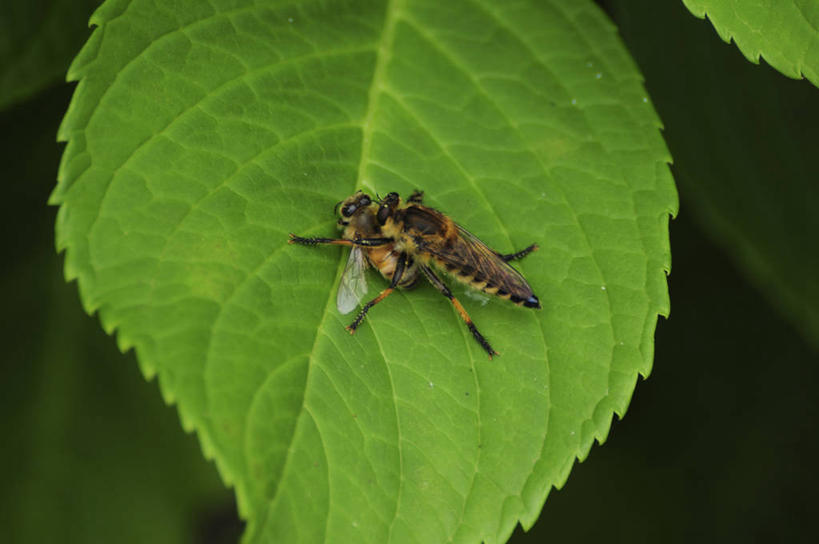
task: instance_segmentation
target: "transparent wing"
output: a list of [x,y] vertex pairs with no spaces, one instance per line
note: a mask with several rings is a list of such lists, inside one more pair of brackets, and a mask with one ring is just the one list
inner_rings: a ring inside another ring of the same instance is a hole
[[365,272],[367,267],[367,262],[363,250],[357,246],[353,246],[352,248],[339,285],[337,297],[337,309],[343,314],[349,313],[357,307],[364,296],[368,291]]

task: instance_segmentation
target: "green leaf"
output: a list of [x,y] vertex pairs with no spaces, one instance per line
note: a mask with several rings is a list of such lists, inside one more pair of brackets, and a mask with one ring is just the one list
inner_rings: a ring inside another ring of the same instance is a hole
[[[819,200],[814,152],[819,136],[819,99],[816,88],[803,81],[786,80],[772,70],[753,67],[724,47],[705,26],[687,16],[683,7],[645,0],[621,3],[623,35],[649,78],[649,88],[667,127],[666,136],[675,158],[674,172],[689,209],[709,235],[732,255],[739,268],[800,331],[814,347],[819,347],[819,252],[813,250],[819,226],[819,216],[815,213]],[[659,51],[655,44],[664,39],[682,46]],[[652,20],[674,20],[668,28],[653,28]]]
[[701,18],[708,17],[719,35],[727,43],[733,39],[744,56],[753,63],[758,63],[761,55],[772,66],[785,75],[794,78],[807,78],[815,85],[819,85],[819,2],[812,0],[682,0],[694,15]]
[[[575,458],[585,458],[594,440],[604,440],[614,413],[623,415],[637,378],[650,370],[657,313],[667,314],[668,216],[677,206],[658,120],[613,27],[591,2],[402,2],[300,3],[184,2],[157,10],[153,2],[109,1],[93,16],[98,26],[69,73],[80,82],[59,136],[68,141],[53,202],[59,204],[58,245],[66,251],[66,275],[77,280],[86,310],[99,312],[106,331],[117,330],[120,348],[134,347],[145,375],[157,374],[166,400],[178,403],[184,427],[195,430],[227,481],[236,488],[241,514],[248,519],[247,542],[312,541],[365,542],[505,541],[517,521],[532,525],[551,486],[563,485]],[[463,296],[467,310],[503,357],[489,362],[446,300],[428,286],[394,295],[375,308],[354,338],[343,329],[350,319],[335,310],[335,286],[347,254],[338,248],[309,248],[286,245],[287,233],[329,236],[336,232],[333,205],[359,187],[375,192],[425,190],[428,204],[442,209],[503,253],[537,242],[542,248],[519,266],[545,305],[539,313],[496,300],[484,306]]]
[[99,5],[100,0],[32,0],[23,2],[4,2],[3,15],[0,19],[0,110],[64,78],[71,59],[75,55],[89,35],[87,20],[94,8]]

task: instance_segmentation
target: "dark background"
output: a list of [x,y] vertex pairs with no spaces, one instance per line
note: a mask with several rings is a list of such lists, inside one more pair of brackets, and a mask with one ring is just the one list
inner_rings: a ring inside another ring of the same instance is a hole
[[[808,82],[788,79],[764,64],[756,66],[744,59],[735,46],[721,42],[709,22],[695,19],[678,0],[624,0],[598,2],[613,18],[646,79],[646,86],[665,126],[681,200],[680,216],[671,224],[673,272],[669,279],[673,314],[658,323],[654,369],[648,381],[639,383],[625,420],[615,422],[605,447],[594,447],[586,462],[576,465],[564,490],[551,492],[539,522],[527,533],[517,530],[511,542],[691,542],[809,541],[815,536],[819,411],[819,357],[811,346],[819,345],[772,286],[745,264],[732,239],[713,223],[715,209],[749,236],[780,236],[768,257],[787,266],[780,280],[816,282],[817,268],[803,270],[819,252],[814,225],[817,177],[807,150],[819,144],[819,91]],[[236,542],[241,531],[231,493],[222,487],[211,462],[203,460],[195,437],[181,432],[175,409],[165,406],[155,385],[142,379],[132,353],[120,355],[113,340],[80,307],[76,284],[65,284],[52,237],[56,209],[45,206],[54,182],[62,147],[53,141],[73,87],[56,83],[0,113],[0,174],[8,195],[0,203],[0,241],[7,257],[0,266],[0,285],[6,317],[0,335],[4,347],[0,378],[0,462],[4,468],[0,490],[0,529],[8,542]],[[743,195],[757,191],[754,208]],[[78,50],[86,34],[81,33],[71,52]]]

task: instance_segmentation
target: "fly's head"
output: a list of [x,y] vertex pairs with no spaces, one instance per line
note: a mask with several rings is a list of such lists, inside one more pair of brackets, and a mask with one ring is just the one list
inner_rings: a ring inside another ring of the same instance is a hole
[[366,228],[366,225],[357,225],[363,221],[364,223],[372,221],[366,216],[370,216],[369,210],[372,203],[371,197],[362,191],[358,191],[353,195],[337,203],[335,207],[335,212],[339,215],[338,223],[339,227],[343,229],[351,225]]

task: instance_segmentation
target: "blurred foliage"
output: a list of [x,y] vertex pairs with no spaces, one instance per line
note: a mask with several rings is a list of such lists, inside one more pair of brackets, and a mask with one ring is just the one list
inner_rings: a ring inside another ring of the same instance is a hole
[[89,35],[88,20],[93,9],[100,4],[102,0],[30,0],[22,1],[4,0],[0,5],[0,109],[27,98],[36,92],[65,78],[67,66]]
[[[670,280],[673,308],[671,320],[659,322],[654,372],[632,401],[627,422],[615,422],[606,448],[597,448],[574,472],[566,489],[552,494],[537,525],[527,534],[517,532],[512,542],[569,541],[687,542],[692,541],[803,541],[813,533],[812,490],[819,486],[817,429],[819,416],[817,356],[790,325],[795,324],[811,342],[817,337],[793,308],[803,290],[815,284],[814,248],[816,188],[807,177],[819,116],[815,91],[804,82],[790,81],[765,66],[751,66],[733,48],[720,42],[708,23],[694,19],[679,2],[605,2],[647,80],[646,84],[665,125],[683,205],[681,218],[671,224],[675,266]],[[195,438],[181,432],[175,410],[164,406],[155,384],[144,382],[131,355],[122,356],[94,320],[82,315],[75,285],[62,283],[60,258],[54,254],[52,227],[55,211],[45,206],[61,150],[54,141],[57,125],[68,103],[70,89],[63,86],[0,115],[0,175],[6,182],[0,237],[7,255],[0,266],[4,310],[0,432],[5,442],[0,454],[4,469],[0,506],[5,542],[234,542],[240,531],[229,491],[223,489],[211,464],[202,460]],[[764,239],[763,263],[785,271],[762,276],[730,228]],[[751,284],[758,287],[781,313],[774,312]],[[742,182],[749,179],[774,181],[769,185]],[[789,303],[784,286],[797,294]]]
[[6,319],[1,331],[3,344],[0,434],[5,445],[0,450],[0,463],[4,468],[0,505],[0,522],[6,542],[124,542],[235,542],[239,533],[231,492],[223,487],[212,464],[204,460],[195,437],[181,432],[175,409],[165,406],[154,383],[145,383],[131,353],[123,356],[95,320],[82,312],[75,285],[63,281],[61,257],[55,253],[52,227],[56,210],[45,205],[53,185],[60,152],[54,136],[72,89],[62,86],[0,115],[0,179],[6,180],[7,197],[2,200],[2,241],[6,254],[0,274]]
[[649,0],[609,2],[610,11],[646,79],[646,86],[665,125],[665,137],[674,159],[673,170],[683,204],[682,213],[692,213],[705,231],[732,256],[741,272],[768,297],[773,306],[789,318],[815,347],[819,348],[819,253],[816,238],[819,228],[819,196],[815,152],[819,137],[819,91],[807,81],[787,79],[762,62],[759,67],[745,61],[732,46],[719,41],[708,22],[694,19],[679,2],[657,2]]

